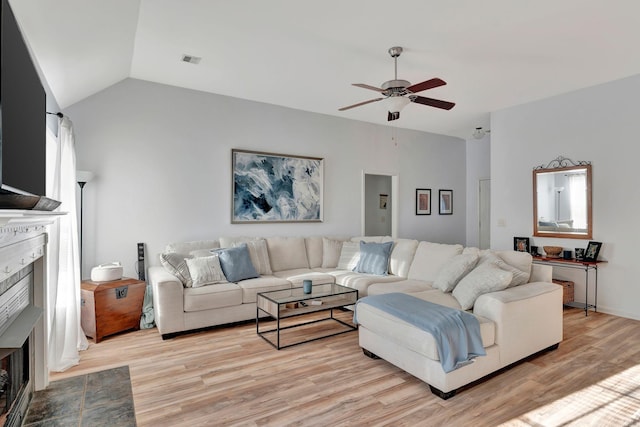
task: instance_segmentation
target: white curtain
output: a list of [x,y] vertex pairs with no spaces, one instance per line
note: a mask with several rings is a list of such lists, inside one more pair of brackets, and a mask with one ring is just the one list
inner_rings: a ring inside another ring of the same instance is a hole
[[[58,138],[48,141],[48,154],[47,164],[49,197],[62,202],[59,210],[68,213],[59,218],[50,228],[49,249],[48,324],[49,335],[48,340],[49,370],[54,371],[63,371],[79,363],[79,351],[88,348],[88,343],[80,324],[80,273],[78,233],[76,207],[76,170],[75,147],[72,121],[65,117],[59,121]],[[54,138],[49,132],[49,139]]]
[[583,229],[587,229],[587,215],[585,199],[585,195],[587,191],[586,184],[586,173],[582,173],[578,174],[570,174],[568,178],[569,182],[571,218],[574,220],[573,224],[573,228]]

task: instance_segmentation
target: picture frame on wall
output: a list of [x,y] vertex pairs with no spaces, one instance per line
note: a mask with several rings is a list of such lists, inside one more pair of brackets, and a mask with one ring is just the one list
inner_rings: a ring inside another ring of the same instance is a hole
[[415,203],[416,209],[416,215],[431,215],[431,189],[416,189],[416,199]]
[[439,192],[439,215],[452,215],[453,211],[453,190],[444,190],[440,189]]
[[530,252],[530,239],[527,237],[514,237],[514,243],[513,247],[514,251],[525,252]]
[[583,261],[589,262],[593,262],[597,261],[598,257],[602,244],[602,242],[590,241],[585,249],[584,254]]
[[323,175],[324,159],[321,158],[232,149],[232,189],[231,220],[232,224],[251,223],[323,222]]

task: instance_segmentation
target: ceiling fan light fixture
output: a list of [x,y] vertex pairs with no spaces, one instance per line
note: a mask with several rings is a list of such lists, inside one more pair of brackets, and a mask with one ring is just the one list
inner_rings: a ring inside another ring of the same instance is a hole
[[385,102],[387,110],[391,113],[398,113],[407,105],[411,102],[409,98],[402,96],[390,96]]

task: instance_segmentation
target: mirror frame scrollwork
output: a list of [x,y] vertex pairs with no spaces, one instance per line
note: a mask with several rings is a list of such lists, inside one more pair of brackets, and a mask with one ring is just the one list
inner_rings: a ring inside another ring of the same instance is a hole
[[[592,223],[592,166],[590,161],[579,161],[575,162],[567,157],[560,156],[545,165],[540,165],[534,168],[532,177],[533,185],[533,236],[581,239],[592,239],[593,232]],[[538,213],[538,193],[537,184],[539,175],[543,174],[567,172],[575,171],[583,168],[586,172],[586,193],[585,197],[587,219],[586,217],[587,226],[585,231],[563,231],[563,228],[555,228],[547,230],[542,230],[540,224],[540,219]]]

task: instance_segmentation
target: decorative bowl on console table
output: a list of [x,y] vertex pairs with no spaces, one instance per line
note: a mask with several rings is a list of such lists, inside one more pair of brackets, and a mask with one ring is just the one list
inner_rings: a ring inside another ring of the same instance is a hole
[[563,247],[557,246],[543,246],[544,251],[547,257],[555,258],[559,257],[563,250]]

